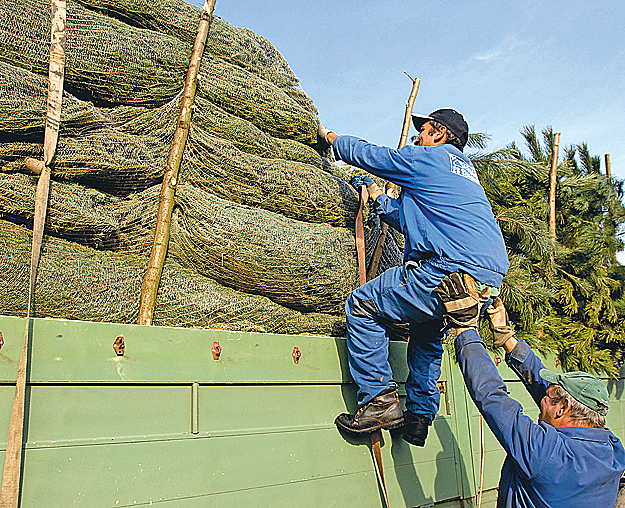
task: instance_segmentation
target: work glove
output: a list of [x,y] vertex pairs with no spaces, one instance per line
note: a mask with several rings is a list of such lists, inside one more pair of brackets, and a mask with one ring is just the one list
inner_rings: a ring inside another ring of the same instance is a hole
[[440,285],[434,289],[434,293],[442,300],[446,310],[444,317],[445,329],[452,328],[464,329],[471,328],[477,329],[479,319],[480,301],[480,296],[474,280],[471,276],[455,272],[442,280]]
[[318,127],[318,136],[322,139],[327,141],[326,135],[331,131],[325,127],[321,124],[319,124]]
[[503,347],[504,343],[510,338],[514,336],[514,332],[510,326],[506,309],[500,297],[496,297],[491,305],[486,310],[486,315],[488,319],[490,329],[492,332],[494,337],[493,346],[496,348]]
[[327,136],[330,132],[334,132],[325,127],[321,124],[319,122],[318,127],[318,143],[320,146],[322,150],[326,150],[330,148],[331,144],[327,141]]
[[350,183],[358,192],[363,185],[367,187],[374,185],[374,181],[369,177],[365,175],[353,175],[350,180]]

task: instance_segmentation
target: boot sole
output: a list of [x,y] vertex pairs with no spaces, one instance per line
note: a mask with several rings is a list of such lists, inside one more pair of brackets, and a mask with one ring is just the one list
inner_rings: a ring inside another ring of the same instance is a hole
[[391,430],[399,428],[404,426],[404,418],[386,424],[382,424],[365,428],[367,429],[355,429],[347,427],[343,425],[339,422],[335,422],[338,427],[343,430],[350,433],[359,435],[364,434],[370,434],[379,430]]
[[402,436],[403,440],[415,446],[422,447],[425,445],[425,440],[423,440],[407,437],[406,435],[402,434]]

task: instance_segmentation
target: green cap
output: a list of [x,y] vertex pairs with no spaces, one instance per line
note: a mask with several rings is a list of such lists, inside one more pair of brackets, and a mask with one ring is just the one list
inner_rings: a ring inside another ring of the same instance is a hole
[[562,386],[574,399],[600,414],[604,416],[607,414],[609,407],[609,394],[603,382],[595,377],[585,372],[576,371],[560,374],[552,372],[546,369],[541,369],[539,373],[542,378],[548,382]]

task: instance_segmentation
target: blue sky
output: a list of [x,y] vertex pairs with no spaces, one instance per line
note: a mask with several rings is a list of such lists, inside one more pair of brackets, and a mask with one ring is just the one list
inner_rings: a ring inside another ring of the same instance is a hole
[[493,136],[488,148],[499,148],[514,140],[521,142],[519,131],[524,125],[535,124],[539,130],[549,125],[562,134],[560,146],[587,141],[592,154],[610,154],[613,175],[625,178],[625,14],[624,4],[614,1],[451,1],[363,0],[303,2],[299,0],[254,2],[217,0],[214,14],[235,25],[247,27],[268,39],[285,57],[319,110],[321,123],[340,133],[357,135],[377,144],[397,146],[405,106],[412,84],[403,71],[421,79],[421,87],[415,105],[415,112],[429,113],[441,107],[452,107],[464,114],[472,132],[484,132]]

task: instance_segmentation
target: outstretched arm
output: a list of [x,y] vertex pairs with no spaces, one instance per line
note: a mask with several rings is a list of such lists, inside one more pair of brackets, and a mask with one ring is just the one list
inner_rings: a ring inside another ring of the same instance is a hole
[[540,408],[540,402],[544,396],[549,383],[542,379],[539,374],[540,370],[544,367],[541,361],[531,350],[528,344],[515,338],[514,333],[509,324],[507,312],[501,298],[497,297],[486,311],[486,315],[489,321],[490,328],[493,333],[495,347],[503,347],[506,352],[506,364],[517,374],[536,403]]
[[552,451],[551,441],[547,434],[555,429],[535,424],[529,417],[523,414],[523,409],[520,403],[509,397],[505,384],[490,357],[483,342],[475,329],[468,329],[457,336],[455,343],[456,356],[469,394],[491,430],[501,445],[530,479],[542,467]]
[[514,347],[510,349],[504,345],[506,351],[506,355],[505,359],[507,364],[517,375],[523,383],[537,405],[540,407],[540,402],[546,393],[549,383],[540,377],[539,373],[544,367],[542,361],[538,358],[525,341],[513,339],[516,343]]
[[[469,394],[491,430],[502,446],[529,479],[541,469],[553,450],[555,428],[548,425],[537,425],[530,418],[523,414],[523,408],[518,402],[508,396],[507,389],[487,351],[484,343],[477,332],[477,322],[479,314],[479,293],[471,276],[454,273],[442,281],[440,286],[434,290],[445,306],[446,311],[445,316],[447,323],[464,330],[457,336],[454,344],[457,358]],[[505,341],[504,347],[509,347],[513,352],[509,355],[514,358],[518,349],[528,345],[511,337]],[[525,355],[520,364],[532,356]]]

